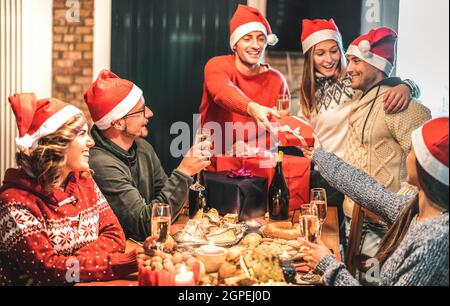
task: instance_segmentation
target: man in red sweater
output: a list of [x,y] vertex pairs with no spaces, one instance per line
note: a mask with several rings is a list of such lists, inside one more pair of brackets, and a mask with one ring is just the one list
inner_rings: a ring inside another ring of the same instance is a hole
[[[221,127],[222,137],[222,144],[217,143],[219,136],[213,136],[215,153],[228,152],[231,145],[240,140],[245,142],[252,146],[256,146],[258,138],[266,142],[266,130],[275,136],[276,132],[270,121],[272,116],[279,117],[278,112],[273,109],[280,94],[289,94],[289,90],[285,79],[281,73],[262,62],[267,45],[275,45],[279,39],[272,33],[268,20],[256,9],[243,5],[239,5],[230,23],[230,46],[233,51],[232,55],[214,57],[206,64],[203,96],[200,108],[202,125],[214,129],[214,133],[217,133],[217,124]],[[233,136],[233,128],[231,124],[242,123],[235,126],[235,130],[241,135]],[[256,127],[263,127],[262,132]],[[261,142],[257,144],[261,147]]]

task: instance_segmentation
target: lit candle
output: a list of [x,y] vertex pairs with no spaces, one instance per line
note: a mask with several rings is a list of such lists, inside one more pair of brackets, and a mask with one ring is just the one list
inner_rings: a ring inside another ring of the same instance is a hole
[[279,260],[280,266],[286,266],[291,265],[292,261],[291,256],[286,252],[288,251],[283,251],[283,253],[279,256]]
[[223,253],[222,249],[219,248],[215,246],[213,242],[209,242],[209,244],[201,247],[202,252],[207,255],[214,255]]
[[180,273],[176,275],[175,276],[175,286],[195,286],[194,273],[186,270],[186,266],[183,264],[180,269]]

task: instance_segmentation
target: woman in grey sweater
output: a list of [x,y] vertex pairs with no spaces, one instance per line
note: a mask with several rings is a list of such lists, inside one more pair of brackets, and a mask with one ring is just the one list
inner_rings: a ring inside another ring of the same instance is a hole
[[[419,191],[417,196],[395,194],[389,191],[365,173],[352,167],[333,154],[327,152],[320,148],[314,152],[313,159],[323,177],[334,187],[351,197],[354,201],[380,216],[391,226],[381,244],[380,250],[371,262],[374,264],[371,270],[375,282],[387,286],[449,286],[449,225],[448,202],[449,193],[448,148],[448,117],[431,120],[412,134],[413,149],[407,159],[408,183],[417,187]],[[355,286],[360,284],[346,269],[345,265],[337,261],[326,246],[319,240],[317,244],[301,241],[308,249],[304,258],[308,265],[324,278],[325,284],[335,286]]]

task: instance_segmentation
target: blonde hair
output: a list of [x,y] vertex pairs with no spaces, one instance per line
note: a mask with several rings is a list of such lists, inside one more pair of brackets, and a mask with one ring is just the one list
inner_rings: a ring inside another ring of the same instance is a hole
[[[16,162],[19,168],[23,169],[29,174],[34,176],[37,180],[47,191],[51,191],[59,187],[61,177],[63,173],[66,163],[66,153],[71,143],[78,135],[83,127],[86,123],[86,119],[83,115],[79,114],[70,119],[55,132],[40,139],[36,148],[27,149],[16,153]],[[85,176],[92,174],[91,169],[81,174]]]
[[[302,112],[305,117],[309,119],[311,116],[312,111],[316,106],[316,97],[315,95],[318,88],[315,75],[316,71],[314,63],[314,52],[316,48],[317,44],[305,53],[305,59],[302,78],[302,82],[300,88],[300,107]],[[338,47],[341,54],[341,58],[337,68],[333,77],[334,80],[340,80],[344,78],[346,74],[346,69],[347,63],[344,51],[341,43],[337,42]]]

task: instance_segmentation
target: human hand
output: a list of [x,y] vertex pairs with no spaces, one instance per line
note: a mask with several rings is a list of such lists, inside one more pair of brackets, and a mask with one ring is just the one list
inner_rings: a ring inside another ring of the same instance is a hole
[[308,241],[303,239],[299,239],[300,244],[305,248],[303,252],[303,259],[307,264],[309,267],[315,270],[320,261],[325,257],[332,254],[328,247],[319,239],[314,243]]
[[248,105],[247,112],[251,117],[255,119],[258,125],[264,128],[268,131],[273,135],[276,136],[278,131],[274,128],[269,120],[270,116],[274,116],[278,118],[282,118],[281,117],[277,110],[266,107],[258,104],[254,102],[250,102]]
[[388,114],[395,114],[400,112],[406,109],[409,103],[411,96],[410,88],[403,84],[401,84],[392,88],[385,93],[384,100],[384,111]]
[[210,151],[212,145],[210,141],[205,141],[197,144],[192,147],[185,156],[177,169],[179,171],[189,176],[193,176],[211,164],[210,159],[212,155]]
[[311,147],[304,146],[300,147],[300,149],[303,153],[304,157],[309,159],[311,160],[314,153],[314,147]]

